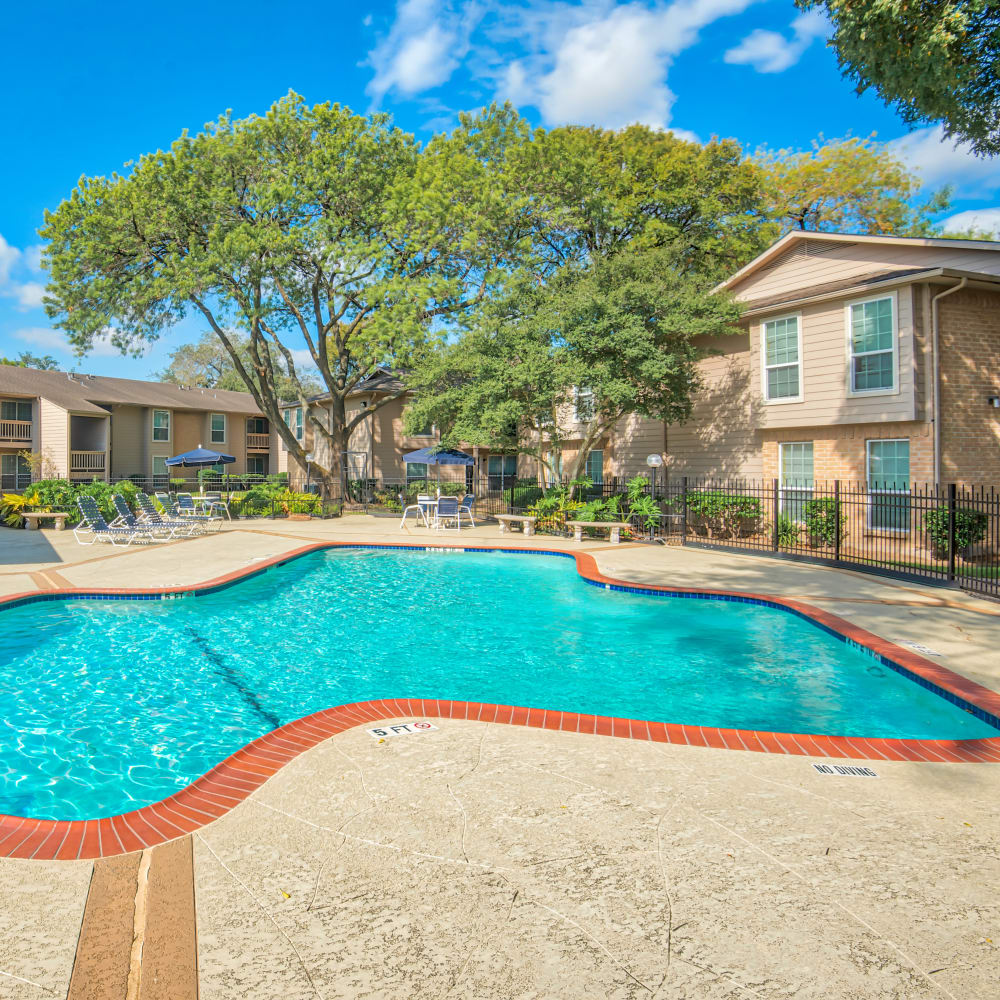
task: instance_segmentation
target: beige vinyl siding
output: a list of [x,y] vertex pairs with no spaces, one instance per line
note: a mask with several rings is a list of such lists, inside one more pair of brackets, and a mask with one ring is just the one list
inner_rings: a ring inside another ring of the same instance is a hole
[[53,473],[56,477],[67,478],[69,473],[69,414],[67,410],[42,397],[39,401],[39,423],[41,452],[52,464]]
[[144,438],[145,412],[143,407],[116,405],[112,408],[110,437],[111,457],[111,479],[117,481],[135,475],[148,475],[147,443]]
[[731,290],[739,300],[749,302],[798,292],[805,296],[811,287],[857,276],[916,268],[948,267],[1000,275],[1000,250],[948,248],[861,243],[853,244],[813,241],[809,240],[792,247],[774,262],[749,275]]
[[664,455],[665,429],[662,421],[631,414],[617,423],[604,449],[604,478],[630,478],[637,474],[647,474],[646,457],[651,454]]
[[168,457],[192,450],[200,445],[211,449],[211,445],[205,438],[204,431],[207,430],[207,414],[196,411],[171,411],[170,442],[152,442],[152,452],[157,455],[165,453]]
[[749,344],[746,333],[741,332],[727,337],[712,338],[703,342],[703,348],[717,352],[698,362],[704,386],[694,396],[691,417],[682,424],[668,425],[666,433],[669,476],[705,477],[730,479],[760,476],[761,467],[761,445],[756,423],[759,389],[752,391]]
[[[802,354],[801,358],[802,402],[764,403],[763,398],[760,348],[761,330],[768,317],[757,318],[750,325],[751,391],[758,401],[758,427],[765,428],[913,420],[915,416],[912,291],[906,286],[897,294],[888,292],[806,306],[800,310]],[[894,296],[896,313],[897,366],[896,374],[897,392],[859,395],[849,395],[849,371],[847,303]],[[776,307],[774,315],[784,314]]]

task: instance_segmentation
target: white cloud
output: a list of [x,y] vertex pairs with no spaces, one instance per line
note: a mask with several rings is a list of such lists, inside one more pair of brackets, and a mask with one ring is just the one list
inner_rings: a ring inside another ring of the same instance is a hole
[[15,330],[13,336],[36,350],[44,352],[54,352],[62,354],[72,354],[72,349],[66,339],[65,334],[57,330],[45,327],[32,327]]
[[779,73],[795,65],[814,40],[825,36],[829,30],[829,24],[823,13],[815,9],[799,15],[791,23],[791,37],[770,30],[756,29],[737,46],[724,53],[724,61],[731,64],[750,65],[760,73]]
[[0,234],[0,296],[16,300],[19,310],[24,311],[41,306],[45,286],[36,281],[21,279],[40,274],[40,247],[33,246],[23,250],[9,244],[4,237]]
[[995,238],[1000,234],[1000,208],[968,209],[944,220],[941,224],[946,232],[957,232],[972,229],[992,233]]
[[925,185],[933,188],[946,184],[954,185],[956,196],[968,198],[986,197],[1000,188],[1000,159],[974,156],[968,148],[944,137],[943,127],[939,125],[917,130],[890,143],[893,150],[912,169],[919,173]]
[[637,2],[611,7],[604,3],[590,3],[574,9],[558,3],[534,11],[529,37],[536,39],[535,51],[507,65],[500,75],[500,96],[536,106],[547,124],[574,122],[614,128],[637,122],[664,129],[669,122],[674,96],[667,85],[667,75],[674,58],[697,41],[700,30],[720,18],[742,12],[753,0],[676,0],[672,3],[650,6]]
[[397,7],[395,20],[389,33],[370,53],[368,62],[376,71],[366,90],[377,106],[391,89],[408,97],[439,86],[447,81],[468,52],[470,34],[480,15],[477,4],[469,3],[456,11],[439,0],[401,0]]
[[669,124],[674,97],[666,82],[673,58],[696,43],[701,29],[720,18],[739,13],[758,0],[637,0],[619,5],[610,0],[584,0],[575,4],[552,0],[517,5],[491,0],[401,0],[391,30],[367,58],[375,73],[367,89],[376,106],[390,90],[409,97],[442,85],[463,65],[474,80],[492,85],[498,97],[537,107],[546,124],[581,123],[614,128],[637,122],[664,129]]

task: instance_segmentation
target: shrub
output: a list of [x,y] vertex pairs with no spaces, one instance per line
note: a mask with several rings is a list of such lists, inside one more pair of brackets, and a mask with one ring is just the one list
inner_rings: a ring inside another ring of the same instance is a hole
[[705,528],[713,535],[721,537],[729,537],[734,534],[747,535],[755,533],[759,528],[763,510],[760,499],[751,495],[739,494],[732,494],[719,490],[707,490],[688,493],[687,502],[689,515],[703,520]]
[[513,486],[503,491],[503,502],[510,506],[523,509],[533,505],[543,496],[545,491],[539,486],[536,479],[518,479]]
[[0,519],[10,527],[19,528],[25,524],[22,513],[27,504],[26,498],[22,495],[11,493],[5,493],[0,498]]
[[541,523],[537,526],[541,530],[566,531],[566,521],[583,519],[581,513],[585,506],[582,502],[571,498],[571,486],[565,485],[551,488],[545,496],[539,498],[534,505],[528,508],[528,513],[537,517]]
[[[956,508],[954,517],[955,547],[957,551],[962,551],[982,541],[986,536],[988,520],[985,512],[967,508]],[[946,504],[924,513],[924,527],[932,542],[935,553],[940,557],[946,556],[949,548],[949,510]]]
[[791,518],[786,515],[779,515],[777,525],[778,543],[780,547],[787,548],[791,548],[798,544],[801,531],[801,526]]
[[439,489],[442,495],[449,496],[463,496],[467,493],[464,481],[460,482],[449,481],[441,482],[426,480],[415,480],[407,483],[403,495],[408,505],[415,503],[418,495],[423,494],[435,495]]
[[[837,541],[837,502],[832,498],[807,500],[803,507],[804,523],[810,542],[814,545],[834,546]],[[847,514],[841,513],[839,520],[839,534],[841,542],[846,538]]]

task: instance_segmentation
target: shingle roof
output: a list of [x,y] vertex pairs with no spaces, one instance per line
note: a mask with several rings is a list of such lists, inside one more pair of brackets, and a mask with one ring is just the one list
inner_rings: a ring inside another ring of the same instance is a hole
[[84,413],[107,413],[99,404],[120,404],[161,407],[170,409],[254,414],[261,413],[251,393],[215,389],[185,388],[172,384],[81,374],[76,374],[0,365],[0,394],[6,393],[43,397],[68,410]]

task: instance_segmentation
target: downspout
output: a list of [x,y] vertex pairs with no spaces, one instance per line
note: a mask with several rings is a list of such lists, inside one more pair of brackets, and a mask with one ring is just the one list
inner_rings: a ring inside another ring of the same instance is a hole
[[941,481],[941,423],[940,400],[939,343],[939,317],[938,304],[939,300],[963,289],[968,284],[968,277],[962,277],[958,284],[934,296],[931,300],[932,354],[932,401],[933,433],[933,474],[935,486],[939,488]]

